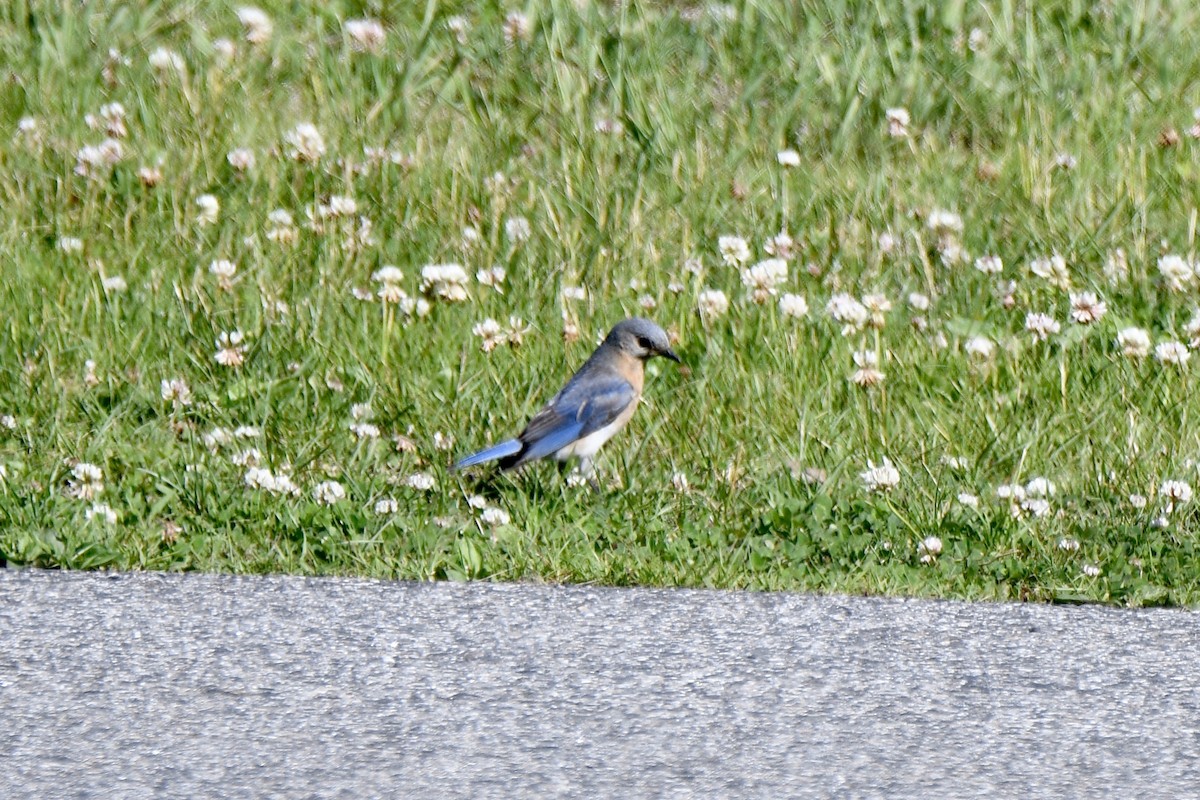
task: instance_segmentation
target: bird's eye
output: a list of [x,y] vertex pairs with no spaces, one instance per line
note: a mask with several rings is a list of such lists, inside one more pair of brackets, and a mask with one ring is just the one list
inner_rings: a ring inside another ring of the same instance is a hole
[[651,341],[645,337],[638,337],[638,345],[644,349],[649,350],[653,349]]

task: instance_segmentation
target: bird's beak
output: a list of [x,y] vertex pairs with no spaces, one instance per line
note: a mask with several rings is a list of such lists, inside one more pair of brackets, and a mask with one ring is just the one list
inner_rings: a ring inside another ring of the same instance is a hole
[[670,349],[666,349],[662,351],[659,354],[677,363],[682,363],[680,358],[675,352]]

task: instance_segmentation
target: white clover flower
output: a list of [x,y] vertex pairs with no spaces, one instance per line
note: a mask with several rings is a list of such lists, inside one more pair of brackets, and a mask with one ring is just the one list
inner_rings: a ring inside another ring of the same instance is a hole
[[869,314],[869,326],[876,329],[882,329],[886,323],[885,314],[892,309],[892,303],[885,295],[875,293],[871,294],[867,294],[862,297],[861,304],[865,307]]
[[238,8],[237,15],[239,22],[243,25],[245,38],[248,43],[258,45],[269,41],[273,32],[273,23],[271,17],[260,8],[249,6]]
[[899,245],[899,240],[889,231],[884,231],[877,236],[876,240],[876,244],[881,256],[885,257],[889,256],[895,252]]
[[59,250],[66,254],[71,255],[80,253],[83,249],[83,240],[77,237],[60,237],[57,243]]
[[393,284],[398,283],[403,280],[404,274],[400,269],[392,265],[385,265],[371,275],[371,279],[377,282],[387,284]]
[[295,496],[300,495],[300,489],[287,474],[276,475],[266,468],[254,466],[249,468],[244,475],[244,483],[248,488],[265,491],[278,495],[284,494]]
[[780,297],[778,306],[780,313],[786,316],[796,318],[802,318],[808,314],[808,304],[804,296],[796,294],[789,294],[785,293]]
[[868,469],[860,474],[860,478],[868,492],[888,492],[897,487],[900,480],[900,473],[885,456],[881,463],[877,466],[868,460]]
[[163,47],[158,47],[148,55],[148,64],[161,75],[168,73],[182,74],[187,66],[182,58],[176,51]]
[[1001,273],[1003,269],[1003,263],[1001,257],[994,255],[985,255],[975,260],[974,265],[976,270],[988,275],[997,275]]
[[800,166],[801,162],[800,154],[794,149],[785,149],[777,153],[777,160],[780,165],[788,168],[792,168]]
[[532,25],[527,15],[518,11],[513,11],[506,16],[503,26],[503,34],[506,44],[511,45],[530,41],[532,34]]
[[114,102],[103,105],[95,115],[89,114],[85,115],[85,124],[95,130],[104,130],[106,134],[115,138],[124,138],[128,133],[125,121],[126,111],[122,103]]
[[582,301],[586,299],[587,295],[586,289],[583,287],[564,286],[561,290],[560,294],[563,301]]
[[1035,342],[1048,340],[1051,335],[1058,334],[1061,329],[1060,323],[1048,314],[1031,312],[1026,315],[1025,326],[1026,330],[1032,334]]
[[435,488],[436,482],[433,476],[426,472],[418,472],[407,477],[404,482],[407,487],[419,491],[430,491]]
[[223,286],[231,285],[233,279],[236,275],[237,269],[236,263],[230,260],[224,259],[218,259],[211,262],[209,268],[209,272],[216,277]]
[[232,367],[239,367],[244,363],[245,355],[245,346],[243,342],[244,336],[240,330],[222,332],[217,339],[218,352],[214,355],[214,360],[223,366]]
[[1059,169],[1067,171],[1074,169],[1078,163],[1077,159],[1070,153],[1063,152],[1056,155],[1054,162],[1054,166]]
[[504,510],[500,508],[492,506],[488,506],[483,509],[480,515],[481,522],[492,527],[499,527],[510,524],[511,519],[510,515]]
[[988,38],[986,32],[980,28],[975,27],[970,30],[967,41],[968,49],[974,53],[978,53],[986,47]]
[[1029,268],[1034,275],[1045,280],[1052,286],[1064,291],[1069,291],[1071,280],[1068,265],[1061,255],[1055,254],[1049,257],[1037,258],[1030,262]]
[[1167,288],[1173,292],[1182,292],[1192,287],[1197,277],[1194,265],[1181,256],[1168,254],[1160,257],[1157,262],[1157,269]]
[[436,431],[433,435],[433,442],[435,449],[442,451],[448,451],[453,449],[454,441],[454,437],[443,434],[441,431]]
[[17,125],[18,133],[26,137],[32,138],[37,136],[41,129],[41,123],[39,119],[31,116],[24,116],[19,119]]
[[977,336],[969,339],[964,343],[964,350],[968,356],[981,361],[986,361],[991,359],[995,351],[996,344],[989,338],[982,336]]
[[454,37],[458,44],[465,45],[468,40],[468,34],[470,30],[470,23],[464,16],[458,15],[450,16],[446,21],[446,28]]
[[301,494],[301,490],[299,486],[295,484],[289,476],[285,474],[278,474],[274,476],[274,493],[279,494],[286,494],[297,497]]
[[68,482],[66,493],[69,496],[86,501],[93,501],[104,490],[103,475],[101,468],[88,462],[77,462],[72,469],[72,477]]
[[879,360],[878,353],[873,350],[854,351],[853,360],[857,368],[849,380],[860,386],[867,387],[878,385],[884,381],[885,375],[878,368]]
[[270,470],[262,467],[250,467],[244,474],[243,478],[245,485],[249,488],[256,489],[271,490],[274,486],[274,477]]
[[1040,518],[1048,515],[1052,507],[1047,499],[1038,497],[1040,498],[1028,498],[1020,503],[1020,510],[1034,517]]
[[1194,311],[1192,316],[1184,327],[1184,333],[1188,340],[1188,346],[1192,349],[1200,349],[1200,307]]
[[764,251],[769,255],[786,260],[792,258],[795,252],[795,240],[787,233],[781,230],[781,232],[769,238],[764,245]]
[[965,492],[957,494],[957,498],[958,502],[965,507],[976,509],[979,507],[980,500],[975,494]]
[[596,120],[592,129],[597,133],[612,136],[621,136],[624,132],[624,125],[618,120],[605,117]]
[[930,298],[925,294],[918,292],[912,292],[907,296],[907,301],[910,307],[916,311],[921,312],[926,312],[930,308],[931,302]]
[[1145,495],[1135,493],[1130,495],[1128,499],[1131,506],[1135,509],[1140,510],[1145,508],[1148,502],[1148,501]]
[[532,235],[532,229],[531,224],[528,219],[522,216],[508,218],[505,222],[504,228],[506,237],[513,243],[516,244],[522,243],[530,239]]
[[187,383],[182,378],[162,379],[160,386],[160,393],[163,400],[172,403],[176,409],[192,404],[192,393]]
[[111,169],[125,157],[124,147],[118,139],[109,138],[97,145],[86,145],[76,152],[76,165],[74,170],[75,174],[91,179],[103,178],[109,175]]
[[518,347],[523,343],[525,335],[530,331],[530,328],[521,318],[514,315],[510,315],[508,328],[505,333],[508,344],[514,347]]
[[943,237],[939,242],[937,247],[942,264],[947,267],[953,267],[970,261],[970,254],[962,245],[958,240],[952,237]]
[[871,313],[865,305],[847,293],[838,293],[833,295],[826,305],[826,311],[835,321],[843,324],[842,336],[848,336],[862,331],[871,320]]
[[1190,358],[1190,352],[1183,343],[1175,341],[1166,341],[1156,345],[1154,353],[1155,359],[1166,365],[1181,367],[1185,366]]
[[239,439],[251,439],[261,437],[261,431],[259,427],[242,425],[237,427],[233,432],[233,437]]
[[299,124],[285,136],[285,143],[288,149],[288,156],[295,161],[303,163],[315,163],[326,154],[326,147],[323,137],[314,124],[305,122]]
[[906,108],[900,107],[886,109],[885,114],[887,125],[888,135],[893,138],[906,138],[909,134],[908,127],[910,123],[911,119],[909,111]]
[[1116,342],[1117,346],[1121,348],[1123,354],[1128,357],[1135,358],[1145,358],[1150,352],[1152,344],[1150,335],[1144,328],[1130,327],[1119,331]]
[[1089,564],[1085,564],[1081,566],[1081,572],[1088,577],[1097,577],[1102,573],[1101,569],[1097,566]]
[[383,498],[376,501],[374,505],[374,512],[378,515],[389,515],[397,513],[398,509],[398,502],[393,498]]
[[15,430],[17,426],[17,420],[12,414],[5,414],[0,416],[0,426],[8,430]]
[[237,172],[245,172],[255,167],[256,159],[254,152],[247,148],[238,148],[231,151],[227,154],[226,159],[230,166]]
[[126,291],[128,287],[127,283],[123,276],[118,275],[102,277],[101,283],[103,290],[107,293]]
[[349,217],[355,215],[358,210],[357,202],[352,197],[335,195],[330,197],[326,207],[328,216],[333,217]]
[[1025,484],[1025,490],[1027,495],[1033,497],[1044,497],[1053,495],[1056,491],[1056,485],[1048,479],[1040,476],[1032,479]]
[[269,213],[267,219],[270,226],[267,231],[267,240],[288,244],[294,242],[298,235],[292,214],[285,209],[275,209]]
[[382,47],[386,40],[386,32],[382,24],[378,20],[366,18],[349,20],[345,22],[344,29],[351,42],[352,47],[356,50],[362,52],[376,52]]
[[963,221],[960,215],[954,212],[941,209],[933,209],[927,217],[926,224],[929,229],[940,237],[952,236],[959,234],[963,231]]
[[1073,538],[1065,537],[1059,539],[1057,545],[1058,548],[1066,552],[1075,552],[1080,549],[1080,545],[1079,541]]
[[698,309],[701,317],[706,323],[725,314],[729,308],[729,300],[723,291],[717,290],[705,290],[698,295]]
[[1106,281],[1111,285],[1115,286],[1125,282],[1128,278],[1129,272],[1129,267],[1126,255],[1121,247],[1107,254],[1103,271]]
[[219,38],[212,43],[214,61],[220,66],[224,66],[232,62],[236,54],[236,46],[229,38]]
[[487,505],[487,499],[480,495],[476,494],[468,497],[467,499],[467,503],[470,508],[477,510],[483,510]]
[[216,223],[218,219],[220,208],[219,200],[213,195],[209,194],[205,194],[198,197],[195,202],[198,209],[198,213],[196,219],[197,224],[201,226],[205,226]]
[[683,493],[687,493],[690,487],[688,479],[685,473],[679,472],[675,472],[672,477],[672,487],[678,492]]
[[489,286],[499,292],[501,291],[507,274],[505,268],[498,265],[496,265],[488,269],[481,269],[476,272],[476,281],[482,285]]
[[322,505],[333,505],[346,498],[346,490],[339,482],[330,480],[319,483],[315,486],[313,491],[313,495],[316,502]]
[[1166,480],[1161,485],[1158,493],[1168,501],[1168,513],[1173,510],[1176,505],[1182,505],[1191,502],[1193,495],[1193,491],[1191,487],[1187,482],[1178,480]]
[[933,563],[941,553],[943,548],[942,540],[936,536],[928,536],[920,542],[918,548],[921,563]]
[[233,440],[229,430],[219,426],[214,428],[203,436],[203,442],[208,449],[215,451],[220,447],[227,445]]
[[1025,488],[1019,484],[1002,484],[996,488],[996,495],[998,499],[1019,502],[1025,499],[1026,495]]
[[[1026,500],[1021,500],[1020,511],[1026,513],[1032,517],[1044,517],[1049,515],[1050,511],[1050,501],[1043,498],[1029,498]],[[1014,510],[1014,516],[1016,516],[1016,510]]]
[[1075,323],[1084,325],[1096,323],[1107,313],[1107,304],[1092,292],[1070,293],[1071,317]]
[[485,353],[489,353],[498,347],[506,343],[507,337],[500,323],[489,317],[472,327],[472,334],[482,339],[481,348]]
[[359,440],[368,439],[376,439],[380,437],[381,433],[379,427],[373,424],[362,422],[351,422],[348,427],[352,434]]
[[468,299],[467,288],[469,277],[466,271],[460,264],[452,263],[448,264],[433,264],[423,267],[421,273],[422,278],[421,291],[426,294],[451,302],[462,302]]
[[256,448],[248,448],[230,457],[231,463],[238,466],[253,467],[260,465],[263,461],[262,453]]
[[718,249],[725,264],[729,266],[739,267],[747,263],[751,256],[751,250],[746,240],[740,237],[731,235],[718,237]]
[[102,522],[109,525],[116,524],[118,517],[115,511],[108,505],[104,503],[95,503],[84,511],[86,520],[90,521],[97,518]]
[[765,304],[777,291],[777,286],[788,279],[788,266],[785,260],[778,258],[772,258],[757,263],[749,268],[742,271],[741,279],[744,286],[749,290],[752,301],[757,304]]

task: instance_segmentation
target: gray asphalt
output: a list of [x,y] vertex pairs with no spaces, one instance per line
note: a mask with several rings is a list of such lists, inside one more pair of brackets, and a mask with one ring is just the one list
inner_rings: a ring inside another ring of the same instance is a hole
[[0,570],[0,703],[0,797],[855,797],[1200,797],[1200,635],[1196,613],[709,592],[150,574],[90,574]]

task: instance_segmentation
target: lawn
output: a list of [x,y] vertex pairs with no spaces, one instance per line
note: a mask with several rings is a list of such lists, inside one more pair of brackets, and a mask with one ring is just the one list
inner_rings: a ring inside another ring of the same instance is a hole
[[[738,2],[734,4],[341,2],[16,2],[0,10],[0,323],[0,559],[23,565],[726,587],[1148,605],[1200,603],[1197,502],[1200,403],[1190,356],[1200,344],[1196,234],[1200,190],[1200,8],[1191,2]],[[651,362],[642,408],[598,458],[599,494],[548,462],[511,474],[449,470],[455,459],[512,435],[560,387],[614,322],[646,315],[668,330],[684,363]]]

